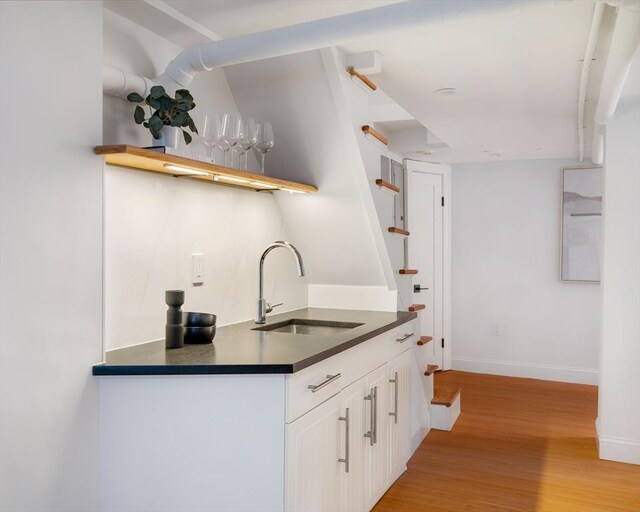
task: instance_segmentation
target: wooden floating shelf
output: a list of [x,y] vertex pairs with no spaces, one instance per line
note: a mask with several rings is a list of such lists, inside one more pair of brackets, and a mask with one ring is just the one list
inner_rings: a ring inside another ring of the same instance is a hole
[[369,125],[363,125],[362,130],[366,136],[374,142],[388,146],[388,139],[381,134],[375,130]]
[[367,87],[372,91],[377,90],[377,85],[372,81],[365,75],[357,72],[353,66],[347,67],[347,72],[351,75],[352,79],[356,79],[359,80]]
[[389,193],[389,194],[394,195],[400,192],[400,189],[394,185],[382,179],[376,179],[375,181],[376,185],[378,185],[382,191]]
[[422,310],[426,308],[426,305],[424,304],[412,304],[408,309],[409,312],[416,312]]
[[449,407],[454,403],[456,398],[461,392],[461,387],[451,387],[437,386],[434,392],[434,396],[430,403],[433,405],[440,405],[444,406]]
[[417,345],[421,346],[426,344],[433,340],[433,337],[429,336],[423,336],[418,340]]
[[393,234],[396,234],[404,236],[409,236],[410,232],[401,228],[397,227],[389,227],[387,231]]
[[216,184],[226,185],[259,191],[286,191],[294,193],[314,193],[319,190],[314,186],[221,166],[183,157],[127,145],[109,145],[94,147],[95,154],[103,155],[107,164],[132,169],[159,173],[174,176],[183,176],[188,178]]
[[427,365],[427,367],[424,373],[425,376],[430,376],[438,370],[438,366],[436,365]]
[[399,274],[404,275],[413,275],[418,274],[418,270],[416,269],[400,269],[399,272]]

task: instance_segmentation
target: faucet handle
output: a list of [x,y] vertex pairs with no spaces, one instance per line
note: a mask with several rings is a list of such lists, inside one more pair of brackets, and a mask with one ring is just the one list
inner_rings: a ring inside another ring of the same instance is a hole
[[267,303],[267,306],[266,313],[268,313],[272,312],[275,307],[283,306],[284,302],[279,302],[281,303],[271,304]]

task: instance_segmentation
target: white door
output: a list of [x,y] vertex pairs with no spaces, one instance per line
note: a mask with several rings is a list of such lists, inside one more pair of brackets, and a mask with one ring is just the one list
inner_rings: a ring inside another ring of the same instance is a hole
[[389,362],[389,410],[388,421],[390,426],[389,435],[390,445],[389,458],[389,483],[394,482],[405,470],[409,454],[410,440],[410,409],[412,350],[408,349]]
[[369,510],[366,506],[365,493],[366,469],[365,455],[369,439],[363,436],[368,430],[365,407],[366,403],[364,399],[367,394],[365,378],[363,377],[340,392],[341,438],[340,450],[342,463],[342,512],[361,512]]
[[338,461],[341,457],[339,448],[340,440],[340,395],[338,394],[296,420],[286,427],[287,467],[287,512],[323,512],[340,510],[340,480],[344,465]]
[[421,336],[432,336],[434,340],[425,347],[425,362],[438,365],[439,369],[451,369],[450,345],[443,351],[443,344],[450,342],[447,331],[448,305],[444,298],[448,295],[448,279],[444,279],[449,271],[445,268],[446,244],[448,209],[444,191],[448,188],[449,166],[422,162],[407,161],[408,203],[407,228],[411,233],[408,243],[408,253],[409,267],[419,271],[413,280],[414,288],[413,303],[426,304],[426,309],[419,313]]
[[365,417],[368,443],[366,447],[365,457],[366,467],[365,494],[366,510],[370,510],[388,489],[388,454],[389,442],[388,435],[389,431],[387,417],[388,419],[389,403],[387,391],[388,387],[388,365],[386,364],[365,377],[367,397],[365,408]]

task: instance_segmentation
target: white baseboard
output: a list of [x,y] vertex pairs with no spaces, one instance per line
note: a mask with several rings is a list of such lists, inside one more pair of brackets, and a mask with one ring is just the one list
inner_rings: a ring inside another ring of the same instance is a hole
[[397,291],[393,290],[389,290],[386,286],[358,286],[326,285],[310,284],[308,287],[308,307],[382,311],[396,312],[398,308],[397,305]]
[[599,373],[596,369],[577,368],[569,367],[560,367],[525,363],[458,357],[453,359],[452,364],[453,369],[458,370],[479,373],[526,378],[585,384],[597,385]]
[[600,459],[631,464],[640,465],[640,440],[623,439],[611,437],[601,436],[598,421],[596,421],[596,427],[599,455]]
[[419,422],[412,430],[410,452],[410,456],[414,454],[417,449],[424,439],[428,434],[431,429],[429,412],[430,411],[426,410]]

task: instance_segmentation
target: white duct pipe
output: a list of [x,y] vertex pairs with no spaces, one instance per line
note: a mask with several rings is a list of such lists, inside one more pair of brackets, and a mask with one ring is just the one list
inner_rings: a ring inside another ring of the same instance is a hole
[[143,96],[148,95],[150,89],[154,84],[153,80],[128,73],[120,69],[105,65],[103,68],[103,92],[108,95],[125,98],[131,92],[137,92]]
[[623,2],[612,2],[619,7],[604,74],[594,118],[594,128],[591,158],[594,164],[601,165],[604,159],[604,137],[606,126],[613,116],[635,55],[640,45],[640,11],[638,1],[627,1]]
[[580,163],[584,160],[585,143],[584,128],[584,115],[588,82],[591,67],[606,5],[601,2],[597,2],[594,7],[594,11],[586,46],[580,77],[578,101],[578,150]]
[[429,20],[439,21],[457,15],[508,7],[512,8],[519,3],[529,3],[535,0],[488,0],[473,2],[465,0],[412,0],[396,4],[318,20],[225,40],[197,44],[181,52],[169,65],[164,73],[154,80],[128,75],[119,70],[110,70],[105,75],[109,81],[104,93],[122,96],[134,91],[143,94],[151,82],[164,86],[169,90],[188,86],[196,73],[230,65],[297,53],[335,45],[389,31],[414,26]]

